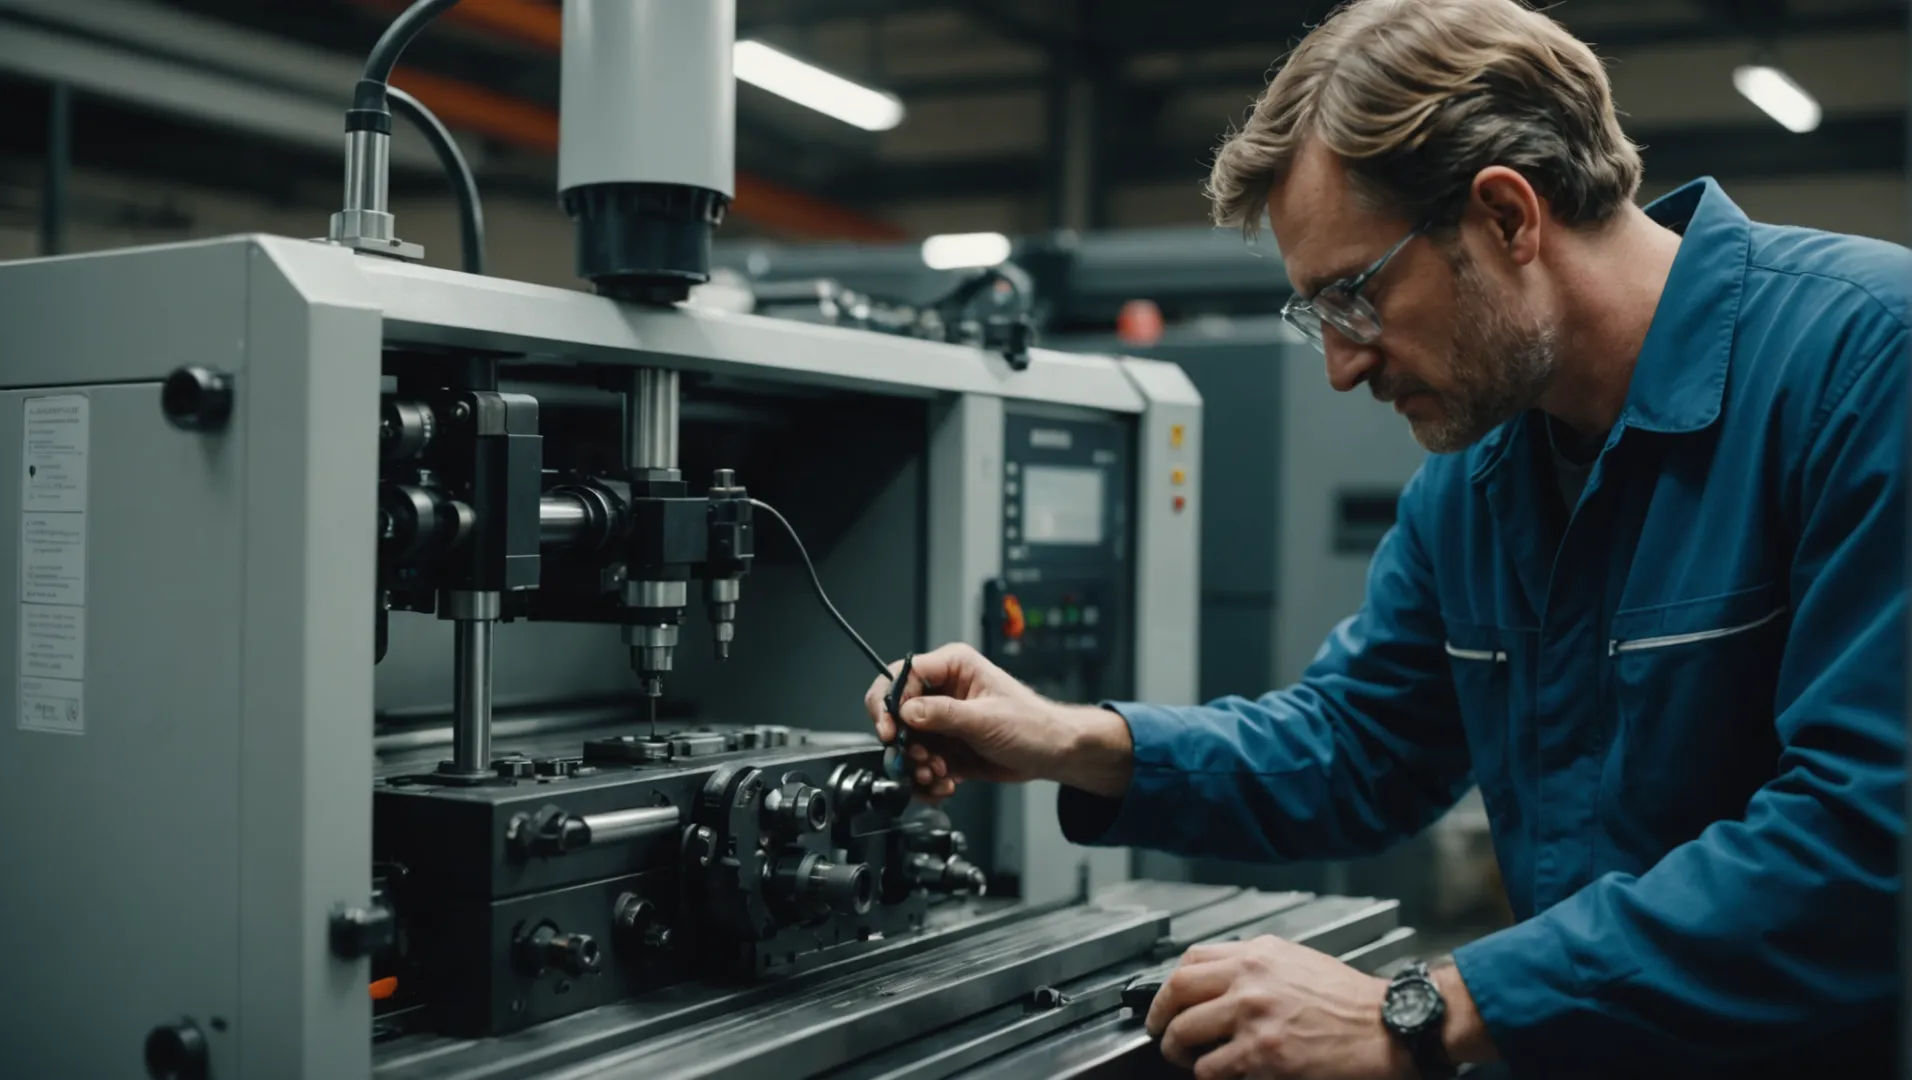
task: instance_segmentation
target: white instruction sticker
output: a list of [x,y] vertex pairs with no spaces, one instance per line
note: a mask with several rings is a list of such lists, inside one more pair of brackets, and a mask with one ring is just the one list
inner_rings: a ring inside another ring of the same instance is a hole
[[22,677],[20,681],[20,728],[53,733],[84,735],[83,683],[78,681]]
[[79,394],[25,399],[24,408],[23,490],[22,511],[42,511],[85,512],[87,501],[87,455],[89,435],[89,399]]
[[20,608],[21,672],[23,676],[79,680],[84,679],[84,608],[31,604],[21,604]]
[[90,400],[81,394],[27,398],[23,404],[18,622],[19,727],[26,730],[84,735],[84,694],[87,508]]
[[85,515],[76,513],[27,513],[23,515],[20,597],[22,601],[37,604],[85,605]]

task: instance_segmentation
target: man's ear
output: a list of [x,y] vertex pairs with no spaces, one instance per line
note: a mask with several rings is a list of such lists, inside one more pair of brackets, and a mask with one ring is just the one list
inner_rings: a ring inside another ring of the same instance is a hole
[[1537,258],[1545,212],[1541,199],[1523,175],[1506,166],[1491,166],[1480,171],[1474,179],[1471,195],[1472,207],[1489,230],[1492,244],[1516,265],[1525,265]]

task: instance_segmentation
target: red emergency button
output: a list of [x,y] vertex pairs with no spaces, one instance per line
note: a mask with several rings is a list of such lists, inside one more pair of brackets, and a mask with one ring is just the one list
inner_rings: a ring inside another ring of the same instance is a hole
[[1186,500],[1184,496],[1175,495],[1172,502],[1173,510],[1178,513],[1183,511],[1186,506]]
[[1011,594],[1004,596],[1002,604],[1003,610],[1003,633],[1007,639],[1016,640],[1023,636],[1026,626],[1024,611],[1017,597]]

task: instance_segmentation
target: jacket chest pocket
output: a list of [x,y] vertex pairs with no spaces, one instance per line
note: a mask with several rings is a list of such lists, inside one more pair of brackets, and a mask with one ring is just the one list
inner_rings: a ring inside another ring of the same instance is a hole
[[1689,840],[1714,821],[1740,817],[1750,796],[1775,773],[1779,748],[1773,725],[1778,670],[1790,621],[1783,591],[1775,583],[1683,603],[1616,612],[1607,649],[1618,721],[1617,740],[1608,779],[1619,804],[1638,814],[1660,842],[1669,845]]
[[1510,811],[1512,753],[1516,728],[1516,670],[1521,632],[1449,620],[1445,625],[1445,651],[1466,733],[1475,777],[1493,812]]
[[1530,833],[1520,797],[1518,748],[1524,726],[1526,683],[1522,666],[1527,660],[1527,632],[1446,619],[1444,648],[1466,734],[1473,774],[1490,818],[1502,878],[1515,911],[1533,911],[1531,867],[1523,845],[1513,841]]

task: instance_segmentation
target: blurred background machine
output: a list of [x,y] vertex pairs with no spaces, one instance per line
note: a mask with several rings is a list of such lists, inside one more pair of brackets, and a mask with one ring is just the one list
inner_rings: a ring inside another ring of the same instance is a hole
[[[942,254],[925,245],[797,245],[731,240],[715,247],[716,280],[698,291],[697,303],[796,320],[1005,347],[1011,326],[1046,348],[1096,355],[1144,356],[1172,362],[1184,371],[1203,397],[1201,525],[1198,698],[1253,695],[1298,681],[1332,627],[1360,607],[1371,553],[1394,520],[1396,499],[1424,456],[1402,422],[1363,393],[1339,394],[1327,384],[1321,354],[1284,324],[1277,313],[1292,291],[1270,239],[1250,243],[1232,231],[1193,227],[969,239],[974,266],[931,266]],[[1369,892],[1398,898],[1418,926],[1465,937],[1504,919],[1483,807],[1474,794],[1427,834],[1373,858],[1276,867],[1139,855],[1137,864],[1152,876],[1263,887]],[[1027,679],[1033,675],[1012,656],[998,659]]]

